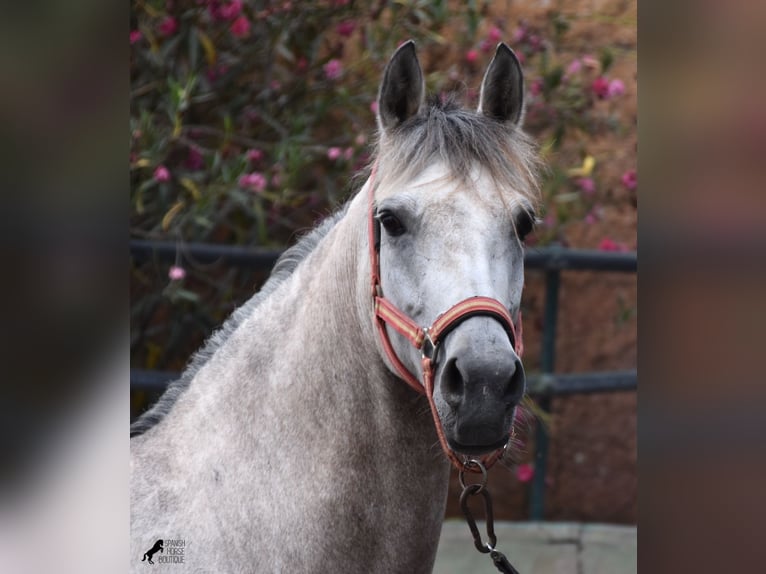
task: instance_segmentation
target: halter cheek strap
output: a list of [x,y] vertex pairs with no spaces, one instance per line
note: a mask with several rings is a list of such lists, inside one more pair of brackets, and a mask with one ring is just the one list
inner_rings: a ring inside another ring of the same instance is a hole
[[[518,330],[504,305],[495,299],[479,296],[471,297],[459,302],[437,317],[430,327],[421,327],[383,296],[380,278],[379,263],[380,223],[375,219],[374,198],[374,180],[378,164],[374,164],[370,177],[368,238],[369,242],[371,269],[371,288],[374,305],[375,324],[386,355],[402,379],[417,392],[427,397],[439,441],[447,457],[458,470],[479,472],[472,466],[467,466],[449,446],[434,402],[433,391],[436,352],[442,339],[460,323],[470,317],[480,315],[492,317],[499,321],[507,333],[519,358],[523,352],[521,313],[518,318]],[[396,354],[391,343],[386,326],[390,327],[406,339],[417,349],[421,351],[421,364],[423,372],[423,384],[406,367]],[[484,457],[481,462],[487,469],[500,458],[504,451],[505,446]]]

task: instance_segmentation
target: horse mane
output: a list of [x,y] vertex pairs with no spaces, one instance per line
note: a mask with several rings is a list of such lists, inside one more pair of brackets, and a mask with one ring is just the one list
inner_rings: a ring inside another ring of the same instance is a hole
[[379,182],[384,185],[396,185],[412,179],[435,161],[445,162],[451,177],[459,179],[462,184],[471,185],[471,175],[476,164],[485,168],[499,189],[521,194],[527,210],[535,213],[540,203],[539,174],[543,164],[532,141],[519,126],[498,121],[474,110],[464,108],[459,103],[455,94],[444,96],[431,96],[421,111],[384,135],[379,136],[377,155]]
[[243,321],[256,311],[257,307],[283,284],[329,232],[345,213],[347,205],[346,204],[303,237],[279,257],[268,279],[261,289],[246,302],[235,310],[218,330],[211,335],[201,349],[195,353],[180,378],[170,383],[166,390],[153,407],[142,414],[130,425],[130,437],[142,434],[160,422],[170,411],[181,395],[189,386],[195,375],[212,357],[216,352],[230,337]]

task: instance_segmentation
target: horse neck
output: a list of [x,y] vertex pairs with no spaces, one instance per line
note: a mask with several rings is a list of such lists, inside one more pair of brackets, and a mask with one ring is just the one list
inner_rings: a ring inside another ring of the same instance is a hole
[[[367,189],[366,185],[351,203],[347,213],[299,270],[288,305],[295,305],[294,315],[302,317],[292,325],[293,351],[284,353],[288,357],[302,357],[293,372],[310,371],[311,375],[303,378],[302,400],[314,402],[312,430],[323,429],[330,445],[315,442],[311,449],[321,468],[318,473],[337,489],[346,489],[343,502],[357,515],[370,513],[370,508],[376,508],[379,533],[368,533],[390,546],[382,551],[384,555],[401,554],[405,571],[417,571],[435,555],[444,512],[450,466],[441,451],[426,399],[392,374],[382,360],[382,348],[374,327],[367,231]],[[348,523],[349,528],[359,528],[358,518]],[[358,532],[347,532],[346,537],[360,536]]]
[[[347,213],[296,272],[294,282],[282,304],[292,309],[291,315],[299,320],[292,321],[287,336],[291,350],[284,349],[283,355],[297,359],[293,369],[307,369],[312,375],[304,378],[303,392],[318,391],[322,397],[331,397],[331,403],[337,406],[343,405],[343,412],[355,416],[350,431],[358,442],[365,442],[357,434],[371,422],[374,426],[376,458],[388,449],[397,460],[406,455],[407,448],[413,441],[429,451],[422,458],[430,472],[445,477],[443,459],[426,401],[390,372],[382,360],[383,351],[373,324],[373,304],[371,294],[367,226],[367,189],[366,185],[351,204]],[[384,441],[379,433],[393,433],[397,431],[407,434],[407,439]]]
[[[238,420],[235,425],[258,429],[246,445],[257,450],[271,450],[274,444],[288,445],[288,450],[271,451],[275,457],[305,461],[308,455],[325,465],[333,461],[354,470],[372,468],[382,480],[413,480],[431,493],[445,491],[449,471],[438,442],[426,400],[392,375],[383,362],[381,347],[374,330],[367,243],[367,185],[350,204],[345,215],[281,286],[238,327],[222,350],[201,369],[198,378],[227,381],[217,386],[222,394],[218,405]],[[399,484],[378,484],[382,492],[391,492]],[[193,384],[190,389],[202,389],[203,385]]]

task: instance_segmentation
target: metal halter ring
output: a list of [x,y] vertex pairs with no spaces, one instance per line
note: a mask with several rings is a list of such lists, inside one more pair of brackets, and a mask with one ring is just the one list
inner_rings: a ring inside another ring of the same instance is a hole
[[459,481],[461,486],[465,491],[466,487],[464,478],[464,474],[469,467],[475,466],[479,468],[482,475],[481,482],[472,484],[471,486],[478,485],[478,489],[472,494],[478,494],[483,490],[487,483],[488,475],[487,470],[483,464],[478,460],[474,459],[470,459],[464,462],[464,468],[459,473]]
[[428,359],[435,362],[436,353],[438,348],[438,342],[434,342],[431,337],[428,328],[423,329],[424,338],[423,343],[421,347],[421,358]]

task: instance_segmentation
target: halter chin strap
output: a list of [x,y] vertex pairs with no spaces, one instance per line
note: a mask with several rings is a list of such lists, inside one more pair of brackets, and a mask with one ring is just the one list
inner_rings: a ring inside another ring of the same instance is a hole
[[[379,253],[380,241],[380,224],[375,218],[374,193],[374,183],[377,167],[375,162],[369,180],[369,223],[368,227],[371,270],[371,287],[374,304],[375,324],[386,355],[402,379],[417,392],[427,397],[440,444],[447,457],[458,470],[479,472],[473,465],[466,465],[466,460],[461,460],[448,444],[433,398],[434,373],[437,350],[444,337],[460,323],[470,317],[478,315],[490,316],[498,320],[506,331],[517,354],[520,358],[523,352],[521,311],[518,318],[518,331],[514,326],[513,320],[504,305],[495,299],[481,296],[471,297],[459,302],[437,317],[430,327],[421,327],[383,296],[380,278]],[[417,349],[421,351],[421,362],[423,373],[423,384],[410,372],[396,355],[388,335],[386,324],[404,337]],[[485,468],[492,466],[504,453],[504,447],[484,456],[481,461]]]

